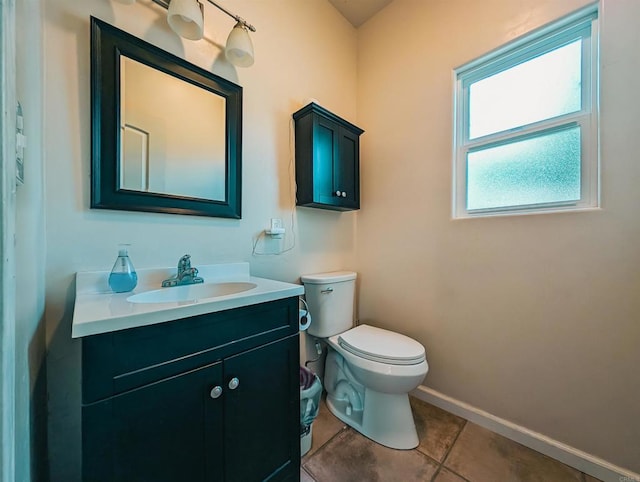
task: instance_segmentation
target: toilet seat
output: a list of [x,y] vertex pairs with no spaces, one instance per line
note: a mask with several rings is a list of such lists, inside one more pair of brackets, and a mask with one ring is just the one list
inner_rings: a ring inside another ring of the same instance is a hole
[[420,343],[406,336],[390,331],[366,325],[360,325],[338,335],[338,343],[340,347],[358,357],[376,362],[393,365],[415,365],[426,361],[425,349]]

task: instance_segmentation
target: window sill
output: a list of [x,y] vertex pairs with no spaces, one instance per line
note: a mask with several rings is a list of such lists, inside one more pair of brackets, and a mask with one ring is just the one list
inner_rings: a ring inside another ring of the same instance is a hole
[[604,210],[600,207],[594,207],[590,206],[586,207],[568,207],[564,206],[562,207],[541,209],[537,210],[518,210],[494,212],[485,212],[473,214],[468,214],[450,217],[452,221],[457,221],[473,219],[499,217],[523,216],[534,215],[539,215],[559,213],[573,213],[596,212]]

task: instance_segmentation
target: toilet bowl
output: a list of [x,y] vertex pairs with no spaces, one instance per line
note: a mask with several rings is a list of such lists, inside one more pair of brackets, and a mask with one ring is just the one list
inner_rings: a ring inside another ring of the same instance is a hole
[[325,365],[324,386],[327,391],[327,406],[335,416],[364,435],[381,444],[395,449],[413,449],[419,442],[407,394],[422,382],[428,370],[424,346],[405,335],[363,324],[353,327],[353,308],[356,273],[343,271],[302,276],[306,298],[312,318],[308,333],[325,341],[329,348]]

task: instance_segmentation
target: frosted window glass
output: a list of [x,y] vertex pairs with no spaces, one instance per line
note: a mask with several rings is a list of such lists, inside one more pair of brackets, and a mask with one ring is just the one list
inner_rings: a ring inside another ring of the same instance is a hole
[[469,138],[471,139],[525,125],[542,120],[581,110],[581,59],[582,39],[574,42],[496,74],[471,84],[469,88]]
[[581,168],[580,128],[576,127],[532,138],[468,153],[467,160],[467,210],[518,206],[557,202],[576,201],[580,200]]

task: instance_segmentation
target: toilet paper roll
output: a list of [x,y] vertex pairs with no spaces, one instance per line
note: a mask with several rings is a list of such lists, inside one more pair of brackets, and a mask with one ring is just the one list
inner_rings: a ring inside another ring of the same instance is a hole
[[311,322],[311,316],[310,314],[307,310],[301,309],[299,311],[299,330],[301,331],[305,331],[310,326]]

